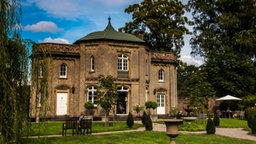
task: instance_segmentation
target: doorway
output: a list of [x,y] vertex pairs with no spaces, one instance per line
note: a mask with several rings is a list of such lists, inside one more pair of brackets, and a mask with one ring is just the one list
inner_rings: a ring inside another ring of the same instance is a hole
[[67,111],[68,97],[68,93],[57,93],[57,100],[56,115],[58,116],[63,115],[67,115]]
[[157,101],[158,105],[157,110],[157,114],[165,114],[165,95],[161,93],[160,92],[157,96]]

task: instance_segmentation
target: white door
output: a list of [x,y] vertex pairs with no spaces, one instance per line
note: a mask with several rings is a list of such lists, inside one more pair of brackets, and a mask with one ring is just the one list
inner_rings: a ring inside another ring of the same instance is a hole
[[158,94],[157,99],[158,106],[157,109],[157,114],[165,114],[165,98],[164,94]]
[[67,101],[68,103],[67,99],[68,95],[67,93],[57,93],[57,104],[56,115],[66,115],[67,113]]

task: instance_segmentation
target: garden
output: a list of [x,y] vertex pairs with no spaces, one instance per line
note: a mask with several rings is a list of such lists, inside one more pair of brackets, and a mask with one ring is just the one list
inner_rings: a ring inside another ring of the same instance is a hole
[[[40,124],[32,123],[31,128],[33,134],[33,138],[30,137],[22,139],[22,143],[33,143],[62,144],[85,143],[89,144],[93,144],[97,143],[102,144],[136,144],[140,143],[149,144],[169,144],[169,137],[163,132],[147,131],[143,131],[125,132],[126,130],[137,129],[144,126],[137,121],[136,120],[131,128],[128,127],[126,122],[115,122],[113,126],[105,127],[103,122],[93,122],[92,135],[77,135],[73,136],[69,135],[65,137],[61,136],[61,132],[62,122],[41,122]],[[231,141],[235,144],[252,144],[256,141],[245,140],[233,138],[226,137],[212,134],[210,135],[205,133],[201,134],[182,133],[176,138],[176,143],[185,144],[187,143],[192,144],[223,144]],[[249,128],[246,120],[232,119],[220,119],[220,125],[217,127],[230,128],[242,128],[248,130],[248,133],[250,133],[250,128]],[[180,131],[204,131],[207,123],[207,119],[197,119],[189,124],[185,122],[179,127]],[[121,132],[109,134],[103,134],[100,132],[108,132],[111,131],[125,131]],[[164,124],[164,121],[157,121],[157,123]]]

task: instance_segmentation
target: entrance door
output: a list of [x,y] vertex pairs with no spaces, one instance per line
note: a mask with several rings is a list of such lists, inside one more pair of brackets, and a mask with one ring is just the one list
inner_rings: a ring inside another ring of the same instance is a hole
[[157,109],[157,114],[165,114],[165,98],[164,94],[158,94],[157,99],[158,106]]
[[117,114],[127,114],[127,92],[119,92],[118,96],[117,105]]
[[57,102],[56,115],[66,115],[67,113],[67,105],[68,99],[67,101],[68,94],[66,93],[57,93]]

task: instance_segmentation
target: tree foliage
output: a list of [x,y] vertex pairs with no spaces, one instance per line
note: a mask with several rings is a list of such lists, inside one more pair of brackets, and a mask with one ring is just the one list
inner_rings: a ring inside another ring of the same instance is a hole
[[180,62],[180,64],[178,67],[178,87],[179,95],[185,96],[186,97],[190,99],[190,101],[188,105],[191,106],[199,108],[199,110],[208,109],[208,98],[216,95],[213,85],[209,82],[208,78],[208,74],[205,70],[204,66],[198,67],[191,65],[187,65],[186,63]]
[[147,43],[155,50],[168,51],[173,52],[178,55],[179,55],[181,49],[184,45],[183,36],[189,33],[188,29],[184,26],[187,24],[190,24],[190,22],[186,16],[184,16],[185,11],[186,7],[183,3],[178,0],[145,0],[138,4],[134,4],[125,9],[126,13],[132,14],[132,21],[127,23],[124,28],[122,28],[123,31],[137,35],[143,35]]
[[256,48],[255,50],[256,42],[256,1],[254,0],[239,1],[219,0],[211,1],[213,0],[189,0],[189,5],[193,12],[192,12],[195,25],[194,28],[194,35],[191,40],[193,54],[198,54],[206,58],[206,70],[209,75],[208,77],[209,81],[214,87],[217,93],[217,96],[222,96],[228,94],[239,96],[244,96],[252,94],[255,94],[256,80],[255,82],[256,72],[256,67],[255,60]]
[[28,55],[26,46],[24,42],[20,38],[20,29],[19,29],[21,14],[21,8],[19,0],[1,0],[0,3],[0,100],[0,143],[17,143],[25,132],[25,127],[28,121],[29,103],[29,97],[28,74]]
[[117,101],[118,95],[117,91],[117,87],[115,83],[114,84],[115,79],[111,76],[106,76],[100,75],[99,78],[99,88],[97,92],[97,94],[99,98],[99,103],[101,106],[105,111],[106,117],[105,126],[108,126],[109,114],[112,108],[113,108]]

